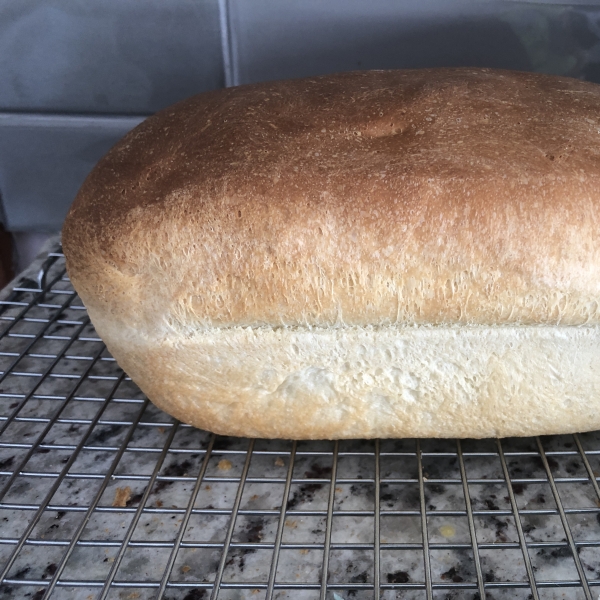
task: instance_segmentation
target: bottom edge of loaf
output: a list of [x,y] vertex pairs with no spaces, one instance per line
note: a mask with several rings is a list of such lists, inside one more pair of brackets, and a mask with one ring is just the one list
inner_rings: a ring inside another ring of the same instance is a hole
[[376,329],[353,327],[328,330],[226,328],[199,331],[185,337],[175,334],[158,339],[113,326],[110,320],[94,314],[92,321],[116,360],[155,404],[184,422],[224,435],[296,439],[382,438],[405,437],[502,437],[567,433],[600,428],[600,328],[547,326],[494,327],[383,327]]

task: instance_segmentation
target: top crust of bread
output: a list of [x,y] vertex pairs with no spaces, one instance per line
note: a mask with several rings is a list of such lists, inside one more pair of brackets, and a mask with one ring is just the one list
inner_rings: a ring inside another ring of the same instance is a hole
[[402,324],[445,325],[600,325],[600,86],[567,78],[485,69],[436,69],[432,70],[359,72],[230,88],[196,96],[158,113],[133,130],[103,158],[86,180],[65,222],[63,241],[70,276],[86,305],[96,314],[155,333],[241,326],[333,327]]

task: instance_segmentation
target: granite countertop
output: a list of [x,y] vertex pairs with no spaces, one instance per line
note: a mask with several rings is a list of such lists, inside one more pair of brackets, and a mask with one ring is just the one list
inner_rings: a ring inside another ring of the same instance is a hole
[[[0,564],[6,564],[24,532],[28,536],[0,588],[0,599],[41,599],[48,583],[59,572],[61,584],[51,598],[89,600],[98,596],[114,565],[118,565],[108,599],[154,599],[175,542],[179,544],[164,599],[208,599],[221,559],[245,464],[247,471],[221,579],[232,587],[220,590],[218,598],[265,598],[282,503],[286,503],[276,583],[305,584],[305,588],[275,589],[274,598],[318,599],[327,529],[335,442],[298,442],[287,499],[283,498],[293,442],[216,437],[211,448],[211,434],[178,423],[154,407],[122,373],[98,339],[78,298],[73,301],[69,282],[59,277],[42,299],[38,298],[15,326],[9,318],[22,312],[34,294],[4,290],[0,297],[16,303],[1,313],[0,366],[11,373],[0,380],[0,416],[7,425],[0,435]],[[558,508],[563,508],[577,549],[577,556],[588,580],[600,583],[600,503],[574,436],[550,436],[541,440],[558,494],[555,498],[535,438],[509,439],[502,442],[522,531],[517,526],[496,440],[465,440],[462,449],[483,577],[488,599],[531,598],[519,535],[524,536],[536,581],[580,581]],[[380,564],[381,598],[426,599],[421,499],[427,511],[426,530],[435,599],[477,598],[477,576],[456,440],[421,440],[423,497],[420,490],[416,440],[382,440],[379,446],[380,490]],[[328,599],[373,598],[376,483],[376,442],[359,440],[339,442],[330,532]],[[599,470],[600,434],[595,432],[578,436],[591,469]],[[540,588],[540,599],[585,598],[581,587]],[[20,287],[32,287],[45,255],[16,279]],[[194,503],[190,505],[194,486],[207,456],[206,469]],[[59,275],[64,262],[59,258],[47,274],[48,282]],[[76,535],[78,542],[63,566],[61,561]],[[129,536],[130,546],[119,556],[124,537]],[[37,335],[26,355],[14,362]],[[523,587],[497,587],[512,582]],[[186,522],[187,506],[194,507]]]

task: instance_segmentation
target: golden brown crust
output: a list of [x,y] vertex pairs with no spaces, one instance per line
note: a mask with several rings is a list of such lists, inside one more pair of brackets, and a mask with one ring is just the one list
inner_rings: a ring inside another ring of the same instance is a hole
[[63,241],[69,273],[97,329],[118,362],[155,403],[184,421],[225,434],[304,438],[423,436],[499,436],[567,432],[600,427],[600,87],[570,79],[481,69],[368,72],[262,84],[204,94],[157,114],[130,133],[99,163],[84,184],[65,222]]
[[85,182],[65,222],[63,241],[71,276],[84,301],[105,307],[115,318],[174,329],[262,324],[323,326],[399,323],[554,324],[600,324],[600,87],[572,79],[481,69],[443,69],[412,71],[372,71],[246,86],[199,95],[155,115],[126,136],[99,164]]

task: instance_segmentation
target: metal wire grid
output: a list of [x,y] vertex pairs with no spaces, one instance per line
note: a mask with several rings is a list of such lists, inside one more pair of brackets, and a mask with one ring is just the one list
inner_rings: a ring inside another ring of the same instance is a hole
[[44,264],[38,281],[24,280],[1,302],[0,373],[0,598],[269,598],[596,598],[600,581],[600,490],[597,482],[600,454],[599,433],[538,439],[317,442],[246,440],[211,435],[178,422],[153,407],[118,367],[92,329],[85,310],[67,279],[59,247]]

